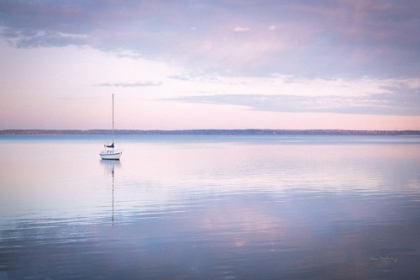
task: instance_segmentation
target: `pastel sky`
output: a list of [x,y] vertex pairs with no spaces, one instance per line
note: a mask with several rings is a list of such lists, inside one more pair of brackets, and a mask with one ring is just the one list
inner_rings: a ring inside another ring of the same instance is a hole
[[111,124],[111,94],[115,93],[115,124],[117,129],[241,129],[249,128],[286,129],[364,129],[397,130],[420,129],[420,0],[320,0],[316,1],[268,0],[215,0],[211,1],[191,0],[167,1],[110,0],[106,1],[90,0],[0,0],[0,129],[108,129]]

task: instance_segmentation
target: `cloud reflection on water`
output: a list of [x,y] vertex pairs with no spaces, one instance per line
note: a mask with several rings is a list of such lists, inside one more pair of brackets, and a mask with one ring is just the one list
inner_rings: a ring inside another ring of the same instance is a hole
[[[158,141],[148,138],[133,138],[119,139],[126,156],[119,162],[100,162],[97,154],[91,152],[97,143],[61,143],[47,142],[20,144],[9,142],[3,143],[10,156],[2,159],[1,201],[11,198],[20,201],[19,193],[24,189],[24,200],[16,204],[1,204],[3,212],[0,222],[0,259],[1,277],[100,278],[172,277],[189,278],[349,278],[356,279],[398,277],[413,279],[420,274],[417,264],[420,260],[420,200],[418,171],[420,167],[418,144],[395,143],[395,137],[392,143],[369,142],[370,137],[358,144],[347,138],[338,138],[326,145],[321,138],[313,138],[311,143],[300,142],[299,138],[214,138],[199,141],[177,137]],[[42,151],[48,146],[57,153],[41,158],[26,159],[27,150]],[[384,258],[394,258],[399,261],[388,261]],[[81,153],[75,156],[76,146]],[[33,202],[25,204],[30,196]]]

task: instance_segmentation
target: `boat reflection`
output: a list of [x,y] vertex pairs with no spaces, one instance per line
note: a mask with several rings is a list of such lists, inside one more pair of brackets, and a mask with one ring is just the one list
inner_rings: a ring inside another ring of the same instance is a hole
[[112,216],[111,218],[112,222],[112,226],[114,226],[114,187],[115,173],[115,169],[120,169],[121,167],[121,163],[118,161],[105,161],[101,160],[100,163],[103,167],[104,165],[104,174],[112,177]]

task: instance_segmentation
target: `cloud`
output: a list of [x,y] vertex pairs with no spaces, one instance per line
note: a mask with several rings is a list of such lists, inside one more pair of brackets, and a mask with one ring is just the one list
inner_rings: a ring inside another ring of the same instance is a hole
[[186,81],[191,80],[191,77],[190,77],[186,75],[169,75],[171,76],[166,77],[170,79],[177,80]]
[[235,27],[234,30],[235,32],[239,32],[248,31],[250,30],[250,28],[242,27]]
[[385,91],[381,93],[369,94],[365,96],[351,96],[347,97],[339,96],[314,96],[292,95],[257,95],[232,94],[214,95],[192,96],[178,98],[176,101],[196,103],[224,104],[244,106],[257,111],[290,112],[294,112],[298,113],[305,112],[316,112],[346,114],[388,115],[420,116],[420,87],[413,88],[403,85],[382,88]]
[[142,83],[105,83],[99,84],[99,86],[104,87],[142,87],[155,86],[159,86],[163,84],[162,82],[146,82]]
[[420,2],[416,0],[399,1],[395,0],[354,1],[350,0],[332,1],[328,0],[314,1],[195,1],[136,1],[132,0],[112,1],[72,1],[68,0],[54,1],[45,1],[2,0],[0,4],[0,36],[10,44],[19,48],[78,46],[87,46],[117,55],[126,54],[133,58],[145,58],[181,63],[193,72],[233,73],[237,75],[267,75],[275,72],[287,75],[307,77],[418,77],[420,72],[420,30],[418,22],[420,14]]

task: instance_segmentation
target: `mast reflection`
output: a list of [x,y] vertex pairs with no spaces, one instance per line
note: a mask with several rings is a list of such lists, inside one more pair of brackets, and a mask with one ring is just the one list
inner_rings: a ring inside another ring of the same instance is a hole
[[121,168],[121,163],[118,161],[105,161],[101,160],[100,163],[103,167],[104,165],[104,174],[108,176],[110,175],[112,178],[112,216],[111,218],[112,222],[112,226],[114,226],[114,187],[115,173],[115,169]]

